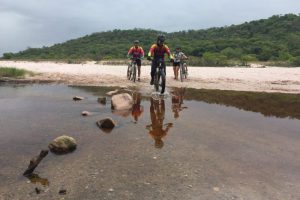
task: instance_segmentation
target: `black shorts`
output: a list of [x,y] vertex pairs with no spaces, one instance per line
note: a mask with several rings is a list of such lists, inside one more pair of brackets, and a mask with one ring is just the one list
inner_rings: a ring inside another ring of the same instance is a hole
[[173,66],[175,67],[178,66],[179,67],[180,66],[180,62],[173,62]]
[[141,64],[141,60],[140,59],[136,59],[137,66],[139,66],[140,68]]

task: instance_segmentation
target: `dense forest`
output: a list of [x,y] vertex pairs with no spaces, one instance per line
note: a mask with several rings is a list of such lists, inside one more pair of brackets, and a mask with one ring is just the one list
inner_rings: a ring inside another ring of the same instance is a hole
[[[287,14],[285,15],[276,15],[266,19],[248,22],[238,25],[234,25],[216,28],[211,28],[204,30],[191,30],[168,33],[164,33],[167,39],[166,42],[173,51],[176,45],[180,45],[185,53],[190,57],[189,65],[212,65],[216,66],[233,65],[247,65],[247,63],[255,61],[262,62],[266,62],[289,66],[300,66],[300,15]],[[1,59],[39,60],[94,60],[96,61],[118,59],[124,59],[133,41],[137,39],[141,41],[141,45],[147,53],[151,44],[154,43],[159,31],[147,29],[134,29],[132,30],[117,30],[95,33],[76,39],[70,40],[64,43],[54,45],[49,47],[37,48],[32,48],[16,53],[5,53]]]

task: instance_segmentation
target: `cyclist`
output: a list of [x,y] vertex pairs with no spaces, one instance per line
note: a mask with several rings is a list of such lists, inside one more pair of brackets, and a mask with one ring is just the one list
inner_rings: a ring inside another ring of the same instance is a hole
[[188,57],[181,51],[181,47],[179,46],[177,46],[175,51],[173,55],[174,59],[173,66],[174,75],[174,79],[177,80],[178,78],[178,74],[180,65],[181,61],[182,63],[184,59],[188,59]]
[[[164,60],[164,57],[166,53],[168,55],[170,60],[172,61],[173,59],[173,57],[168,46],[164,44],[165,40],[165,36],[161,34],[159,35],[158,35],[156,44],[153,44],[150,48],[147,59],[150,60],[152,60],[151,69],[151,78],[150,85],[153,85],[154,83],[154,78],[155,72],[158,62],[159,58],[160,59]],[[166,73],[166,67],[165,63],[163,63],[164,70]]]
[[134,42],[134,46],[131,47],[128,52],[127,57],[132,59],[131,60],[131,62],[134,58],[135,59],[138,67],[138,81],[140,81],[141,69],[141,59],[145,58],[144,57],[144,51],[142,47],[140,46],[139,45],[139,40],[135,40]]
[[183,110],[183,109],[187,109],[187,107],[183,106],[182,107],[183,103],[184,96],[186,89],[187,88],[174,88],[172,92],[172,100],[171,98],[172,106],[172,110],[174,114],[174,117],[175,119],[179,117],[179,112]]

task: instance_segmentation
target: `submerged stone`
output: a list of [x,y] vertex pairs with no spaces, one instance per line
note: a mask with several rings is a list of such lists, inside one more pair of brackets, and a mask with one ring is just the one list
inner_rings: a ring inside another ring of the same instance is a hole
[[48,146],[51,152],[58,154],[63,154],[71,152],[75,150],[77,146],[76,140],[74,138],[64,135],[59,137],[58,137],[51,142]]
[[60,189],[59,192],[60,195],[65,195],[67,192],[67,190],[65,189]]
[[99,97],[98,100],[99,103],[105,105],[106,103],[106,97]]
[[111,118],[106,118],[104,119],[103,119],[97,122],[98,127],[104,131],[109,133],[116,125],[115,121]]
[[91,113],[87,111],[84,111],[80,114],[83,116],[90,116],[91,114]]
[[76,96],[74,97],[73,98],[74,101],[79,101],[84,99],[84,97]]

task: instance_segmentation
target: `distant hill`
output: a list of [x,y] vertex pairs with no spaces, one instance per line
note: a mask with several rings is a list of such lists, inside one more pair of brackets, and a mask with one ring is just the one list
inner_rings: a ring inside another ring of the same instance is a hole
[[[300,65],[300,15],[288,14],[286,15],[276,15],[266,19],[248,22],[238,25],[234,25],[217,28],[211,28],[204,30],[192,30],[169,33],[164,33],[167,39],[166,42],[173,51],[176,45],[180,45],[186,54],[191,57],[206,65],[224,65],[231,61],[238,61],[244,63],[255,60],[262,61],[281,61],[296,65]],[[66,42],[48,47],[38,48],[29,48],[18,53],[5,53],[3,58],[8,59],[14,59],[37,60],[37,59],[56,60],[78,59],[85,60],[97,60],[121,59],[125,58],[127,52],[133,41],[136,39],[140,40],[143,47],[146,52],[148,51],[150,46],[155,40],[157,35],[161,31],[146,29],[135,29],[131,30],[117,30],[95,33],[76,39],[70,40]]]

